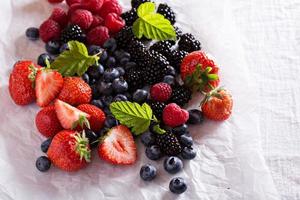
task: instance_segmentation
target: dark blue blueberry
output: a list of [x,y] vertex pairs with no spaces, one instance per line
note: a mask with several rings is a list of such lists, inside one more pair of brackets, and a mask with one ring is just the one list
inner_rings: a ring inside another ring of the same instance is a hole
[[107,67],[111,67],[109,68],[115,67],[116,63],[116,59],[113,57],[112,56],[108,57],[108,59],[106,61],[105,66]]
[[147,91],[142,89],[139,89],[135,91],[133,95],[133,101],[139,103],[143,103],[148,99],[148,95],[149,95]]
[[112,53],[116,50],[117,46],[116,40],[113,38],[108,39],[103,45],[103,49],[104,47],[108,52]]
[[100,81],[98,84],[98,90],[101,95],[108,95],[112,94],[113,90],[112,83]]
[[176,70],[174,69],[175,68],[169,65],[168,67],[167,65],[166,75],[169,75],[176,76]]
[[125,72],[124,68],[120,67],[115,68],[119,71],[120,76],[122,76],[126,73]]
[[27,29],[26,32],[26,36],[29,40],[34,41],[39,39],[39,29],[34,27],[31,27]]
[[124,51],[125,50],[118,50],[114,52],[114,56],[119,62],[122,58],[126,58],[130,59],[130,54],[129,53]]
[[145,181],[150,181],[154,179],[156,177],[157,171],[155,167],[153,165],[147,164],[148,165],[143,165],[141,168],[140,173],[140,177]]
[[122,58],[119,62],[122,66],[125,66],[130,60],[131,59],[124,57],[126,58]]
[[176,194],[180,194],[186,191],[187,189],[187,185],[184,179],[180,177],[177,177],[173,178],[170,182],[169,187],[170,191]]
[[104,49],[99,46],[95,45],[91,45],[88,47],[88,51],[89,55],[94,55],[102,53],[104,50]]
[[115,96],[113,100],[114,102],[119,101],[127,101],[128,100],[126,96],[123,94],[119,94]]
[[196,153],[195,148],[194,150],[192,146],[190,147],[184,147],[181,153],[182,158],[188,160],[194,159],[196,157]]
[[89,67],[87,71],[87,72],[91,78],[93,78],[97,80],[99,79],[104,72],[104,67],[100,64],[98,65],[94,65]]
[[169,84],[170,85],[174,85],[175,81],[175,80],[174,76],[170,75],[166,75],[163,80],[163,82]]
[[101,100],[99,99],[95,100],[93,100],[92,99],[91,104],[101,109],[104,107],[104,106]]
[[172,157],[167,157],[164,161],[164,169],[169,173],[174,174],[180,171],[183,167],[183,162],[179,158],[175,156],[170,156]]
[[48,138],[48,139],[44,141],[41,145],[41,148],[42,152],[47,153],[47,152],[52,140],[52,138]]
[[119,78],[117,78],[113,81],[112,86],[115,93],[117,93],[117,94],[126,92],[128,89],[128,83],[121,77]]
[[104,109],[103,110],[106,115],[106,116],[111,115],[112,115],[111,111],[110,111],[109,107],[104,107]]
[[193,140],[191,136],[187,134],[184,134],[180,136],[179,139],[180,144],[182,144],[184,146],[192,146],[193,144]]
[[104,128],[106,127],[103,128],[99,131],[98,131],[97,135],[100,137],[104,136],[109,130],[109,128]]
[[89,129],[85,129],[86,138],[88,138],[90,146],[92,147],[90,148],[96,148],[99,142],[98,139],[99,139],[99,135],[91,130]]
[[111,115],[108,115],[106,118],[104,125],[106,128],[111,128],[117,125],[118,125],[118,121]]
[[102,55],[98,55],[100,56],[99,62],[103,65],[105,64],[108,58],[108,54],[107,51],[103,50],[104,51],[100,54]]
[[155,144],[155,136],[152,132],[148,131],[144,133],[141,135],[141,142],[147,147],[151,146],[151,145]]
[[134,62],[128,62],[127,64],[126,62],[125,69],[127,70],[131,68],[133,68],[137,66],[138,65]]
[[94,84],[90,85],[90,86],[92,90],[92,95],[93,99],[98,99],[100,97],[100,93],[99,93],[97,85]]
[[67,43],[63,43],[65,44],[62,44],[59,51],[60,51],[61,54],[63,52],[69,50],[69,47]]
[[123,94],[127,97],[128,101],[131,101],[132,99],[132,95],[128,92],[127,92]]
[[51,64],[52,60],[52,59],[49,54],[45,53],[44,53],[40,55],[37,60],[38,65],[43,66],[41,67],[46,67],[46,60],[48,60]]
[[160,146],[155,145],[151,145],[153,146],[147,147],[145,152],[147,157],[152,160],[157,160],[161,158],[162,157],[162,153],[159,147]]
[[48,43],[47,41],[45,48],[48,53],[52,55],[56,55],[60,53],[60,43],[57,41],[49,41]]
[[185,124],[183,124],[183,125],[175,127],[176,128],[173,128],[172,132],[177,135],[181,135],[187,133],[188,131],[188,126]]
[[100,99],[104,105],[105,107],[109,107],[109,106],[112,102],[113,101],[113,97],[111,96],[102,96]]
[[44,172],[45,172],[49,170],[51,166],[51,161],[47,158],[49,157],[43,156],[39,157],[36,161],[36,167],[39,171]]
[[120,75],[119,71],[115,68],[109,68],[105,70],[103,76],[104,80],[108,82],[112,82],[112,81],[120,76]]
[[89,79],[90,81],[89,75],[86,73],[85,72],[82,76],[82,78],[88,85],[89,83]]
[[189,118],[187,122],[189,124],[200,124],[204,121],[204,117],[201,111],[196,109],[193,109],[188,111],[189,113]]

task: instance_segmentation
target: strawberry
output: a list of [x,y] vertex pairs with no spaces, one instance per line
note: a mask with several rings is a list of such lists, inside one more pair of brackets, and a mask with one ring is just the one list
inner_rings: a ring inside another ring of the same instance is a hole
[[205,117],[212,120],[222,121],[228,119],[232,112],[233,102],[232,97],[228,91],[224,89],[220,88],[217,88],[206,94],[205,99],[202,101],[201,106],[202,111]]
[[82,104],[85,104],[90,102],[92,97],[92,92],[90,86],[81,79],[82,78],[76,77],[68,77],[64,78],[64,84],[62,89],[58,97],[58,99],[75,106]]
[[90,117],[90,115],[64,102],[57,99],[55,102],[55,110],[58,118],[61,124],[64,129],[71,129],[75,128],[79,125],[82,127],[84,127],[84,125],[89,128],[90,128],[88,120]]
[[152,86],[150,91],[151,97],[153,100],[161,102],[165,102],[168,101],[172,94],[172,89],[170,85],[166,83],[158,83]]
[[39,111],[35,119],[36,126],[40,133],[44,136],[48,138],[52,137],[57,133],[63,129],[57,117],[55,109],[55,106],[48,106]]
[[91,129],[96,132],[103,128],[106,117],[105,118],[105,113],[99,108],[93,105],[89,104],[82,104],[77,107],[77,108],[82,111],[90,115],[89,121]]
[[188,87],[195,91],[203,91],[207,92],[211,90],[219,85],[219,80],[218,73],[219,69],[213,60],[209,59],[207,55],[202,51],[195,51],[185,56],[181,64],[181,68],[180,70],[182,79]]
[[189,118],[189,114],[188,111],[185,110],[181,108],[181,107],[174,103],[170,103],[164,108],[163,113],[163,122],[168,126],[172,127],[176,127],[181,125],[185,123],[186,123]]
[[129,165],[135,163],[137,156],[136,146],[132,135],[130,131],[126,126],[122,125],[118,125],[109,130],[107,134],[103,139],[98,148],[98,153],[100,157],[100,158],[113,164],[125,165]]
[[79,170],[85,167],[91,158],[91,152],[88,139],[85,136],[84,132],[81,134],[77,132],[69,130],[63,130],[56,134],[52,140],[47,152],[48,157],[55,166],[63,170],[68,172],[75,171]]
[[41,70],[39,70],[36,76],[35,84],[35,88],[37,100],[37,104],[41,107],[43,107],[49,105],[57,96],[60,92],[63,86],[64,81],[62,76],[59,72],[52,70],[48,68],[44,68]]
[[36,98],[34,87],[34,82],[35,76],[39,67],[39,66],[35,65],[32,61],[18,61],[14,66],[13,70],[10,75],[9,82],[9,90],[11,97],[16,104],[19,105],[26,105],[32,103]]

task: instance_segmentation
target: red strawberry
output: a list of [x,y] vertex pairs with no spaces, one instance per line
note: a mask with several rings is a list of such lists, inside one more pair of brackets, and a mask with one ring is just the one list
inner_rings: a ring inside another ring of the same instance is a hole
[[63,129],[57,117],[55,109],[55,106],[48,106],[39,111],[35,119],[36,126],[40,133],[44,136],[50,138],[48,137],[52,137],[57,133]]
[[62,89],[58,97],[58,99],[59,99],[69,104],[76,106],[81,104],[85,104],[90,102],[92,97],[92,92],[90,86],[81,79],[82,78],[76,77],[68,77],[64,78],[64,84]]
[[105,114],[102,110],[97,107],[90,104],[83,104],[76,107],[80,110],[90,115],[89,121],[91,129],[96,132],[103,128],[105,120],[106,119]]
[[56,100],[55,103],[55,110],[58,118],[61,124],[64,129],[71,129],[75,128],[79,125],[82,127],[87,126],[89,129],[89,124],[88,120],[90,117],[90,115],[60,100]]
[[70,22],[73,24],[77,24],[78,25],[84,30],[88,29],[91,25],[93,21],[93,16],[91,12],[87,10],[82,9],[78,9],[71,14],[71,18]]
[[97,14],[99,14],[104,20],[106,16],[110,13],[115,13],[120,16],[122,13],[122,8],[118,2],[119,1],[105,1],[102,6],[100,10]]
[[68,130],[63,130],[55,135],[50,144],[47,154],[52,163],[57,167],[65,171],[71,172],[72,171],[76,171],[86,167],[87,163],[90,162],[91,156],[91,152],[88,139],[86,138],[84,133],[82,134],[74,131]]
[[87,6],[88,10],[90,10],[92,12],[96,12],[100,11],[101,8],[103,4],[103,0],[82,0],[82,4],[86,6]]
[[35,88],[37,100],[37,105],[43,107],[48,105],[57,97],[61,90],[63,86],[64,81],[62,76],[59,72],[46,68],[43,69],[38,71],[35,82]]
[[209,91],[218,86],[219,84],[219,80],[218,73],[219,69],[213,60],[209,59],[207,55],[202,51],[196,51],[189,54],[185,57],[184,58],[181,64],[181,77],[184,82],[188,86],[192,89],[198,91]]
[[185,110],[181,108],[181,107],[174,103],[171,103],[166,106],[163,111],[163,122],[168,126],[172,127],[176,127],[182,125],[182,124],[186,123],[189,118],[189,113]]
[[55,21],[60,24],[61,27],[65,27],[68,23],[68,19],[67,14],[62,8],[57,7],[55,8],[54,8],[50,17],[50,19],[54,20]]
[[233,102],[232,98],[229,92],[228,91],[221,88],[213,89],[210,93],[206,94],[206,96],[204,100],[201,105],[201,108],[203,113],[206,118],[213,120],[222,121],[228,119],[232,112]]
[[109,30],[112,33],[116,33],[120,31],[125,25],[125,21],[118,15],[115,13],[110,13],[106,16],[105,21],[105,25]]
[[170,85],[166,83],[158,83],[152,86],[150,91],[151,97],[153,100],[161,102],[166,102],[171,97],[172,93],[172,89]]
[[98,148],[98,153],[100,157],[101,158],[113,164],[128,165],[135,163],[137,156],[136,146],[132,135],[130,131],[126,126],[121,125],[111,128],[105,137],[100,144]]
[[53,4],[56,3],[60,3],[64,1],[65,0],[48,0],[48,2]]
[[42,23],[39,29],[39,33],[41,38],[45,43],[51,40],[58,40],[60,37],[61,32],[61,28],[59,24],[55,21],[51,19],[49,19]]
[[87,40],[89,44],[93,45],[97,45],[102,46],[105,42],[107,40],[110,38],[109,33],[109,31],[107,27],[103,26],[97,26],[89,31],[87,35]]
[[10,75],[9,82],[9,90],[11,97],[16,104],[19,105],[26,105],[32,103],[36,99],[34,87],[34,83],[35,75],[39,67],[39,66],[35,65],[32,61],[18,61],[14,66],[13,70]]

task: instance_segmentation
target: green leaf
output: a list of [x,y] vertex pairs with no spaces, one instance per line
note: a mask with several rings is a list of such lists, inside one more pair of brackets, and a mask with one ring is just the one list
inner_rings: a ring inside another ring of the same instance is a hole
[[209,80],[217,80],[219,78],[217,74],[208,74],[207,76]]
[[160,134],[164,134],[167,132],[163,129],[159,127],[161,126],[158,125],[155,125],[153,128],[155,132],[156,133]]
[[136,103],[134,103],[127,101],[124,101],[120,102],[115,102],[110,104],[110,110],[116,119],[120,121],[120,123],[130,128],[134,134],[138,135],[144,132],[149,128],[153,115],[152,110],[148,104],[144,103],[142,106]]
[[135,36],[140,39],[142,38],[143,34],[143,28],[140,26],[144,25],[141,23],[141,19],[137,19],[134,23],[133,26],[133,31],[136,35]]
[[98,62],[99,58],[99,56],[98,55],[90,56],[88,55],[88,51],[85,45],[84,44],[77,41],[70,41],[69,43],[68,41],[69,50],[62,53],[56,59],[51,65],[51,68],[54,69],[58,70],[63,76],[72,76],[76,75],[80,76],[84,74],[87,71],[88,67]]
[[148,14],[156,12],[155,11],[155,4],[152,2],[148,2],[141,4],[138,8],[137,13],[139,17],[142,17]]

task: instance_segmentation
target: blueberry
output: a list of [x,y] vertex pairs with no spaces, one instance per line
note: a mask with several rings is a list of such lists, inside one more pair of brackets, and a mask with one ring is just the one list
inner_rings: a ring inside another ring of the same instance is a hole
[[195,158],[196,156],[196,152],[193,148],[192,146],[190,147],[184,147],[181,153],[182,158],[185,159],[190,160]]
[[105,64],[106,67],[115,67],[116,63],[116,59],[114,57],[110,56],[110,58],[109,56]]
[[117,125],[118,125],[118,121],[111,115],[108,115],[106,118],[104,125],[106,128],[111,128]]
[[184,134],[180,136],[179,139],[180,144],[182,144],[184,146],[192,146],[193,144],[193,140],[191,136],[187,134]]
[[117,94],[126,92],[128,89],[128,83],[121,77],[122,78],[117,78],[113,81],[112,85],[113,89]]
[[133,68],[137,66],[138,65],[134,62],[128,62],[127,64],[126,62],[125,69],[127,70],[131,68]]
[[173,156],[166,158],[164,161],[164,169],[169,173],[174,174],[178,172],[183,168],[183,164],[181,160],[181,159],[178,158],[178,157]]
[[108,83],[101,81],[100,83],[99,81],[97,88],[98,86],[98,90],[100,94],[108,95],[112,94],[113,90],[112,83]]
[[94,55],[102,53],[104,50],[104,49],[99,46],[95,45],[92,45],[88,47],[88,51],[89,55]]
[[110,52],[111,53],[115,51],[117,47],[117,44],[115,39],[113,38],[108,39],[103,45],[103,48],[107,49],[109,53]]
[[126,58],[122,58],[119,62],[122,66],[126,65],[130,60],[131,59],[124,57]]
[[175,76],[176,74],[176,70],[173,68],[175,67],[173,67],[169,65],[168,67],[167,65],[166,75],[170,75]]
[[39,56],[37,61],[38,65],[43,66],[41,67],[46,67],[46,60],[48,60],[51,64],[52,60],[52,59],[49,54],[45,53],[44,53]]
[[52,55],[56,55],[60,53],[60,43],[57,41],[49,41],[48,43],[47,41],[45,48],[48,53]]
[[115,68],[109,68],[105,70],[104,73],[103,77],[105,81],[110,82],[111,82],[115,79],[119,77],[120,75],[119,71]]
[[100,138],[101,137],[105,135],[110,129],[109,128],[105,128],[105,127],[101,129],[97,134]]
[[100,56],[99,54],[100,58],[99,61],[101,64],[105,64],[107,59],[108,59],[108,55],[107,51],[103,50],[101,54]]
[[89,67],[87,71],[87,72],[91,78],[93,78],[97,80],[99,79],[104,72],[104,67],[100,64],[98,65],[94,65]]
[[114,56],[118,61],[123,57],[124,51],[122,50],[116,50],[116,52],[115,50],[113,54]]
[[204,121],[204,117],[201,111],[196,109],[193,109],[188,111],[189,113],[189,118],[187,122],[189,124],[200,124]]
[[122,94],[119,94],[115,96],[113,100],[114,102],[119,101],[127,101],[128,100],[126,96]]
[[34,27],[31,27],[27,29],[26,32],[26,36],[29,40],[34,41],[39,39],[39,29]]
[[97,147],[98,143],[99,143],[98,138],[99,140],[99,135],[96,134],[96,133],[89,129],[85,129],[86,138],[88,138],[90,146],[92,147],[90,148],[94,148]]
[[88,84],[89,84],[89,79],[90,81],[89,75],[86,73],[84,73],[81,78]]
[[45,172],[49,170],[51,166],[51,161],[47,158],[49,157],[43,156],[39,157],[36,161],[36,167],[39,171],[44,172]]
[[188,126],[185,124],[183,124],[183,125],[175,127],[176,128],[172,128],[174,129],[172,130],[174,134],[179,135],[180,135],[184,134],[188,132]]
[[127,92],[123,94],[127,97],[128,101],[131,101],[132,100],[132,96],[131,93]]
[[101,100],[97,99],[99,100],[93,100],[92,99],[91,104],[101,109],[104,107],[104,106]]
[[174,85],[175,81],[175,80],[174,76],[170,75],[167,75],[163,78],[163,82],[169,84],[170,85]]
[[106,116],[111,115],[112,115],[111,111],[110,111],[109,107],[104,107],[104,109],[103,110],[106,115]]
[[180,194],[186,191],[187,189],[187,185],[184,179],[180,177],[177,177],[173,178],[170,182],[169,187],[170,191],[176,194]]
[[146,132],[141,135],[141,141],[144,145],[148,147],[154,144],[155,144],[155,135],[149,131]]
[[99,93],[97,85],[94,84],[90,84],[90,85],[92,92],[92,98],[94,99],[98,99],[100,97],[100,93]]
[[147,91],[142,89],[139,89],[135,91],[133,95],[133,101],[137,102],[138,103],[142,103],[146,101],[148,97],[148,93]]
[[48,138],[48,139],[43,142],[42,141],[41,148],[42,152],[47,153],[47,152],[52,140],[52,138]]
[[157,160],[161,158],[162,157],[162,153],[159,147],[160,146],[155,145],[151,145],[153,146],[147,147],[145,152],[147,157],[152,160]]
[[150,181],[154,179],[156,177],[157,171],[155,167],[149,164],[145,165],[144,164],[141,168],[140,173],[140,177],[145,181]]
[[109,106],[112,102],[113,101],[113,97],[111,96],[102,96],[100,99],[104,105],[104,106],[109,107]]
[[61,45],[59,52],[61,53],[65,51],[69,50],[69,47],[67,43],[63,43],[65,44]]
[[126,73],[125,72],[124,68],[120,67],[115,68],[119,71],[120,76],[122,76]]

